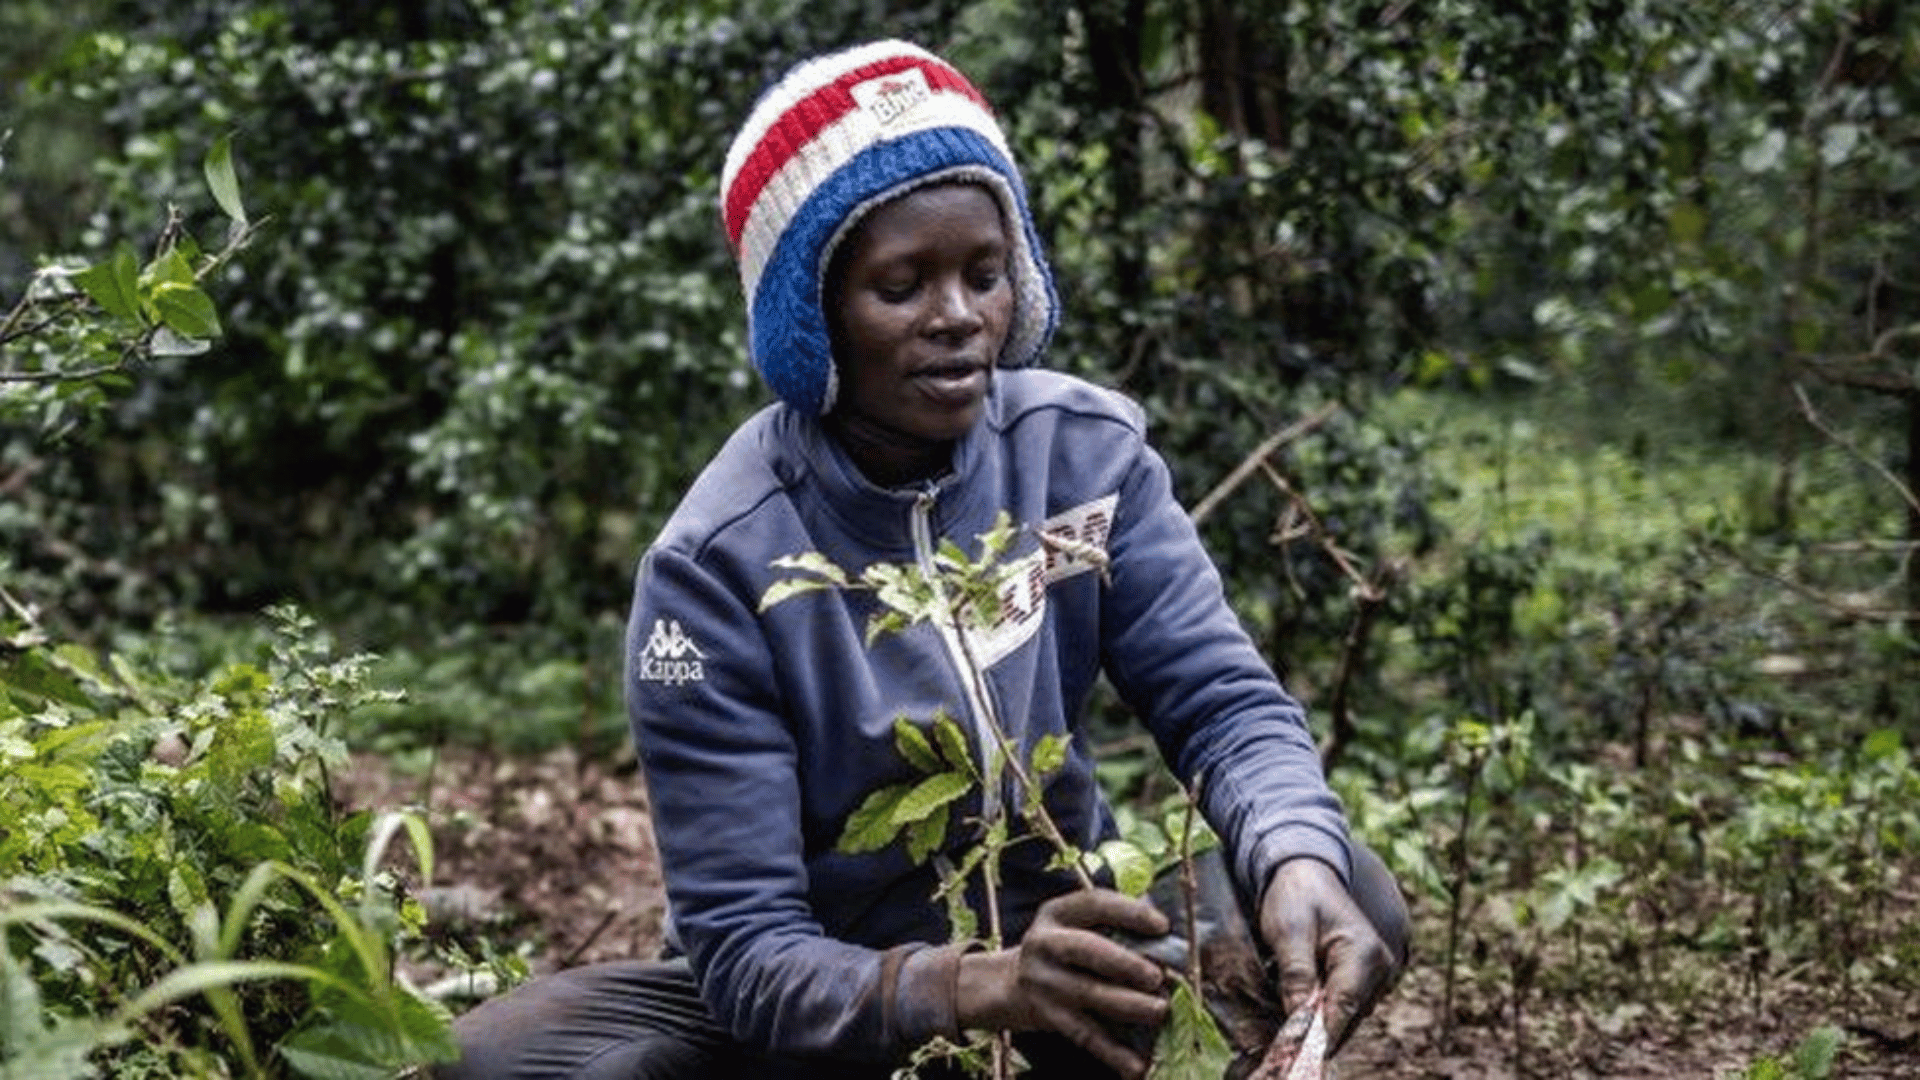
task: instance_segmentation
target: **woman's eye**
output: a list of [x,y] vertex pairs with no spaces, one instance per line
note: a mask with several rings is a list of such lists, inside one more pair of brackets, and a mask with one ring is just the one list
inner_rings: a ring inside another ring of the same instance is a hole
[[984,292],[993,290],[999,286],[1005,277],[1004,271],[999,265],[976,270],[972,275],[971,283],[976,290]]
[[899,303],[911,298],[917,287],[917,282],[909,280],[883,281],[875,284],[873,292],[883,301],[890,303]]

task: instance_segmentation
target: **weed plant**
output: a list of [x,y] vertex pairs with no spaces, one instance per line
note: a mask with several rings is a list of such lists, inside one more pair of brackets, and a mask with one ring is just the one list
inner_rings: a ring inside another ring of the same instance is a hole
[[394,979],[394,952],[419,936],[425,915],[386,858],[393,840],[409,839],[420,879],[431,877],[431,845],[424,820],[405,814],[344,813],[332,798],[328,777],[346,758],[337,721],[385,694],[368,686],[365,657],[334,657],[324,635],[306,618],[282,609],[276,634],[258,655],[185,675],[175,667],[50,641],[31,621],[11,620],[0,648],[0,972],[0,1076],[45,1077],[377,1077],[452,1053],[444,1014]]

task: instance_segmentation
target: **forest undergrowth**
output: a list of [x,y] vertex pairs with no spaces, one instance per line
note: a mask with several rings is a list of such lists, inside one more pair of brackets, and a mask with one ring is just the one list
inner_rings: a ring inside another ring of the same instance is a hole
[[[1900,624],[1848,614],[1898,578],[1892,565],[1860,566],[1834,538],[1884,527],[1848,485],[1821,484],[1820,471],[1855,467],[1837,447],[1802,463],[1811,495],[1801,502],[1801,536],[1783,539],[1756,517],[1752,493],[1769,485],[1773,464],[1761,454],[1676,440],[1659,448],[1553,421],[1551,402],[1486,403],[1409,397],[1401,422],[1426,436],[1429,464],[1454,490],[1443,511],[1449,541],[1410,566],[1353,708],[1356,732],[1330,774],[1361,836],[1383,853],[1409,893],[1420,929],[1415,964],[1375,1033],[1391,1049],[1359,1075],[1800,1075],[1828,1056],[1835,1075],[1901,1075],[1920,1055],[1920,766],[1915,765],[1911,644]],[[451,730],[427,680],[413,706],[383,706],[366,731],[408,773],[422,777],[425,747],[457,744],[499,760],[539,760],[524,712],[494,740],[481,719]],[[548,738],[608,764],[620,761],[618,706],[603,689],[547,672]],[[1125,807],[1156,806],[1175,789],[1123,718],[1104,717],[1105,781]],[[1324,728],[1326,665],[1294,673],[1294,685]],[[554,963],[551,949],[525,954],[537,968]],[[1393,1071],[1401,1058],[1438,1072]],[[1788,573],[1804,581],[1800,592],[1777,587]],[[555,948],[578,959],[578,935]],[[484,693],[462,679],[453,693]]]

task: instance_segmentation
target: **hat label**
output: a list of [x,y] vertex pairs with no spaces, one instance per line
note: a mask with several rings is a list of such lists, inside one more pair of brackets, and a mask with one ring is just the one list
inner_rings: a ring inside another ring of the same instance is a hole
[[850,92],[856,102],[882,126],[890,125],[933,95],[924,71],[917,67],[910,67],[899,72],[871,79],[851,87]]

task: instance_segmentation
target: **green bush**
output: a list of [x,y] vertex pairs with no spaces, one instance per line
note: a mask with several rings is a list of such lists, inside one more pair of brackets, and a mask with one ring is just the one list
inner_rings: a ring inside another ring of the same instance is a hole
[[450,1055],[445,1016],[393,979],[393,951],[421,932],[425,915],[386,860],[389,843],[403,832],[414,845],[420,879],[431,876],[431,845],[421,818],[342,812],[332,797],[327,778],[346,758],[337,730],[346,717],[389,694],[368,689],[366,657],[335,657],[312,622],[283,609],[272,644],[251,660],[233,660],[187,678],[130,659],[46,640],[31,624],[9,619],[0,655],[0,922],[0,1072],[10,1075],[217,1076],[387,1076],[397,1067]]

